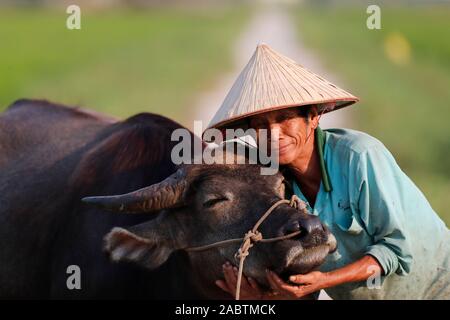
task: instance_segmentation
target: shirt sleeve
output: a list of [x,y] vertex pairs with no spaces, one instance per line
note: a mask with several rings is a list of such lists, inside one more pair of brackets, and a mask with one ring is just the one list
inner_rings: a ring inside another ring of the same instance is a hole
[[357,154],[354,158],[353,169],[354,177],[350,177],[354,183],[354,199],[360,219],[363,223],[367,232],[372,238],[373,244],[367,247],[366,254],[375,257],[380,264],[386,276],[395,272],[400,275],[407,275],[410,271],[413,257],[411,253],[409,239],[406,234],[405,226],[407,222],[407,216],[404,211],[404,204],[407,199],[402,193],[401,182],[405,175],[398,166],[389,151],[380,143],[371,146],[364,151]]

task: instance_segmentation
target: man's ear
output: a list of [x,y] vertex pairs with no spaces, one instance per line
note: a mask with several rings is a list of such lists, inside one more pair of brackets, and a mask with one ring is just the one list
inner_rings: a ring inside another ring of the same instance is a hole
[[309,115],[311,126],[312,129],[316,129],[318,127],[319,123],[318,111],[317,106],[311,106],[311,108],[309,114]]
[[[145,232],[145,235],[139,234],[133,232],[133,227],[128,230],[117,227],[111,230],[104,238],[104,250],[109,253],[111,260],[115,262],[124,261],[133,262],[149,269],[152,270],[162,265],[169,257],[174,250],[173,246],[170,245],[170,242],[163,239],[154,232]],[[145,225],[149,224],[152,222],[144,223]]]

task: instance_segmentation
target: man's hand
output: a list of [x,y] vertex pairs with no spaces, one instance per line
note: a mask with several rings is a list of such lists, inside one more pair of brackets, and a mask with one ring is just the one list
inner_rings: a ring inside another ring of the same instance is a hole
[[[321,289],[313,290],[314,286],[312,284],[308,284],[305,289],[297,289],[300,287],[291,285],[286,283],[273,272],[267,270],[266,276],[271,287],[272,291],[266,291],[262,290],[255,280],[249,277],[242,276],[240,296],[241,300],[286,300],[303,298],[311,293]],[[238,269],[227,262],[223,266],[223,271],[225,280],[217,280],[216,285],[233,296],[235,299],[236,287],[237,285]],[[299,283],[308,282],[318,275],[313,272],[311,277],[306,277],[311,274],[295,276],[293,277],[305,277],[307,278],[298,279]]]
[[275,273],[267,269],[267,278],[270,284],[271,288],[282,296],[286,297],[290,297],[292,299],[297,299],[304,298],[309,295],[321,289],[325,288],[326,274],[318,271],[314,271],[307,274],[301,275],[302,274],[290,276],[289,281],[297,285],[290,284],[285,282]]
[[[218,280],[215,282],[218,287],[232,295],[235,298],[237,283],[238,272],[237,268],[232,266],[228,261],[223,266],[223,271],[225,280]],[[242,277],[240,293],[240,299],[245,300],[260,300],[265,298],[265,293],[259,286],[254,279],[243,276]]]
[[[277,275],[274,272],[267,270],[266,275],[269,283],[273,291],[269,292],[263,291],[258,285],[254,279],[242,277],[241,292],[242,299],[294,299],[305,298],[310,294],[320,290],[339,285],[345,283],[363,281],[375,274],[381,275],[384,271],[378,261],[373,256],[365,255],[360,259],[350,264],[338,269],[325,273],[314,271],[307,274],[294,275],[290,277],[290,283],[286,283]],[[235,297],[238,270],[228,262],[223,267],[225,281],[221,280],[215,281],[218,286]]]

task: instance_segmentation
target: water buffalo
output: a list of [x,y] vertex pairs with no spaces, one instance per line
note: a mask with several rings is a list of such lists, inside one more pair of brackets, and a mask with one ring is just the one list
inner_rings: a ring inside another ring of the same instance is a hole
[[[169,157],[176,142],[171,141],[171,131],[182,126],[164,117],[148,113],[139,114],[122,121],[77,108],[63,106],[40,100],[19,100],[9,107],[0,117],[0,298],[151,298],[155,299],[204,298],[225,298],[224,293],[213,284],[221,275],[221,265],[226,260],[232,261],[239,244],[233,244],[201,252],[186,252],[186,248],[243,236],[273,203],[284,197],[283,178],[281,174],[262,176],[257,165],[218,164],[212,165],[174,165]],[[264,270],[268,267],[283,274],[305,272],[322,263],[328,253],[336,247],[334,238],[315,216],[302,214],[288,205],[280,205],[259,228],[265,237],[279,236],[298,230],[303,232],[296,238],[270,243],[257,243],[246,261],[245,274],[265,283]],[[77,265],[81,271],[81,289],[67,289],[68,266]],[[90,196],[107,196],[86,198],[95,207],[80,200]]]

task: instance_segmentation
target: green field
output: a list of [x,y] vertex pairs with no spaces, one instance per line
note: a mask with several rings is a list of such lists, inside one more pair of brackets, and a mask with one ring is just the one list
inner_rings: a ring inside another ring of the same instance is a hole
[[362,99],[354,108],[358,109],[353,126],[378,138],[388,147],[403,169],[422,190],[441,217],[450,225],[450,127],[448,123],[450,116],[450,6],[430,7],[398,8],[382,7],[381,22],[382,30],[367,30],[366,23],[367,16],[365,7],[303,7],[295,9],[294,14],[303,39],[322,59],[326,67],[340,76],[343,80],[347,89]]
[[188,124],[193,101],[200,91],[208,89],[208,84],[232,65],[232,44],[236,34],[243,28],[251,11],[246,8],[237,7],[233,8],[212,8],[208,10],[194,10],[167,8],[143,10],[120,9],[104,11],[81,12],[81,30],[67,30],[66,25],[67,15],[64,10],[22,9],[0,9],[0,112],[15,100],[24,97],[43,98],[72,105],[82,105],[119,117],[124,117],[143,111],[160,113]]
[[[193,101],[200,92],[208,90],[212,80],[231,67],[231,49],[237,33],[243,29],[252,11],[246,7],[195,10],[161,8],[137,11],[129,9],[82,12],[82,30],[67,30],[65,26],[67,15],[63,9],[0,9],[0,112],[17,98],[43,98],[71,105],[80,105],[123,118],[141,111],[161,113],[189,126]],[[296,19],[303,40],[320,56],[326,67],[341,77],[347,89],[362,99],[358,104],[353,126],[380,139],[392,152],[402,168],[423,191],[437,212],[450,224],[450,128],[447,124],[450,114],[450,7],[424,7],[406,8],[382,7],[382,30],[370,30],[366,28],[366,7],[301,7],[291,10]]]

